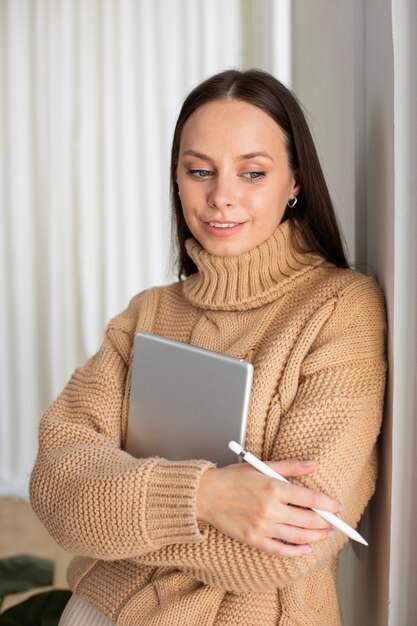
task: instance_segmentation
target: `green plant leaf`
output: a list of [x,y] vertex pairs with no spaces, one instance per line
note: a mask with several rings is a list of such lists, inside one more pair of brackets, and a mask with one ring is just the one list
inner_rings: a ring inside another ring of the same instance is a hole
[[4,596],[16,593],[20,593],[36,587],[48,586],[52,584],[54,564],[52,560],[28,555],[20,555],[7,558],[0,559],[0,596]]
[[33,595],[26,600],[8,609],[0,614],[0,626],[57,626],[63,611],[71,595],[70,590],[53,590]]

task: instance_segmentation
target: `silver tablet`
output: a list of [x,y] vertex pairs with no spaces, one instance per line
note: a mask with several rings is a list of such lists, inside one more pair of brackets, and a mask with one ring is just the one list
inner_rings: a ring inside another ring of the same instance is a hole
[[253,366],[249,362],[148,333],[141,333],[135,336],[131,390],[126,445],[126,451],[138,458],[144,458],[157,456],[172,460],[201,459],[209,460],[221,467],[236,462],[236,455],[228,449],[228,442],[233,439],[244,446],[253,372]]

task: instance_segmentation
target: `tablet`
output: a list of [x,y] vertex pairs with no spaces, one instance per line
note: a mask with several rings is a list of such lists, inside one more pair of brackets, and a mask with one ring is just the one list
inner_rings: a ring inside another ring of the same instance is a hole
[[138,458],[161,457],[172,460],[207,459],[221,467],[236,462],[236,456],[228,449],[228,442],[233,439],[244,446],[253,372],[253,365],[249,362],[142,331],[135,336],[132,376],[127,429],[126,451]]

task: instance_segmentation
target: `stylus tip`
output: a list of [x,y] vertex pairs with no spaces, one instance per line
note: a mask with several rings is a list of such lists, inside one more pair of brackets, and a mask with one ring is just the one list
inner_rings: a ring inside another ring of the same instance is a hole
[[233,451],[235,454],[239,455],[242,451],[243,449],[241,445],[234,441],[230,441],[228,445],[229,449]]

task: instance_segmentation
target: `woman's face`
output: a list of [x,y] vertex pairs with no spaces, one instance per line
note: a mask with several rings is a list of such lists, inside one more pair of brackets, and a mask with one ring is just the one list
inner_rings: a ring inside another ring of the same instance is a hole
[[207,252],[221,256],[234,256],[249,251],[270,237],[281,222],[288,200],[297,195],[299,188],[289,164],[284,133],[275,121],[261,109],[244,101],[230,99],[205,104],[196,110],[186,121],[181,135],[177,176],[177,180],[185,220],[191,232]]

